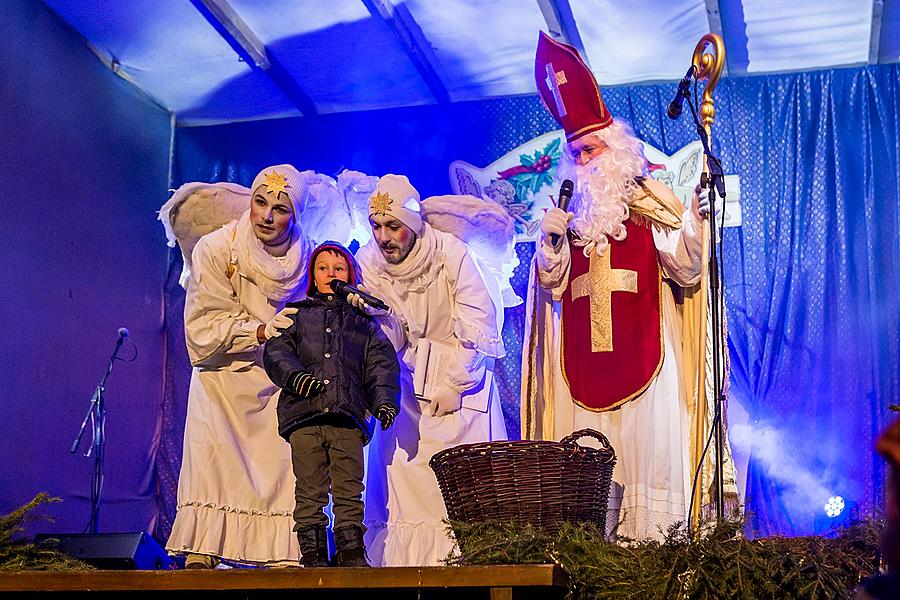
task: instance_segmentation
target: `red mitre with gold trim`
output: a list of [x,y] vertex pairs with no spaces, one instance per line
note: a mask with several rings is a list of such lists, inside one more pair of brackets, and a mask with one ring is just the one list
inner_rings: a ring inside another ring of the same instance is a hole
[[567,141],[571,142],[589,133],[603,129],[612,124],[613,119],[604,102],[593,74],[573,47],[554,40],[542,30],[539,36],[535,60],[535,79],[539,95],[545,107],[566,132]]

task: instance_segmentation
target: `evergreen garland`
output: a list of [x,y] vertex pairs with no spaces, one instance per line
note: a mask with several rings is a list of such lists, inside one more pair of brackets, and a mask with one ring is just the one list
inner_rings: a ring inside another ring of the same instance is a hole
[[94,568],[81,561],[72,558],[46,545],[30,543],[16,538],[24,534],[26,523],[41,519],[51,521],[49,517],[34,514],[32,510],[41,505],[60,502],[61,498],[51,497],[42,491],[28,503],[8,514],[0,517],[0,571],[60,571],[89,570]]
[[707,527],[701,540],[692,541],[682,528],[672,527],[663,542],[648,541],[605,542],[603,532],[593,526],[564,524],[558,534],[549,534],[531,527],[507,523],[464,524],[452,523],[462,553],[447,560],[454,565],[523,564],[558,564],[570,578],[569,597],[578,600],[607,599],[676,600],[847,598],[862,578],[877,572],[880,524],[872,520],[855,523],[832,537],[771,537],[753,540],[743,536],[743,523],[734,521]]

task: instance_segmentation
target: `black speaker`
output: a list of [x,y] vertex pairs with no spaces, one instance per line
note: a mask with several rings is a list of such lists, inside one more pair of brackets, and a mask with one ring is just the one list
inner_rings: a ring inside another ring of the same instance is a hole
[[173,561],[152,537],[145,532],[128,533],[74,534],[39,534],[35,536],[35,542],[54,548],[65,554],[93,565],[100,569],[129,569],[152,570],[173,568]]

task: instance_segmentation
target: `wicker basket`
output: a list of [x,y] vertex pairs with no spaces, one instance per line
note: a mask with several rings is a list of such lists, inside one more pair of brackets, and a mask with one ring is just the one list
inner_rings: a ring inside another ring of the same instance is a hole
[[[563,522],[591,522],[605,529],[607,506],[613,469],[616,462],[615,452],[604,435],[589,428],[572,433],[560,442],[534,441],[491,442],[462,445],[444,450],[433,456],[429,464],[436,474],[450,520],[468,523],[476,523],[499,520],[533,525],[551,533],[556,533]],[[601,449],[586,447],[575,442],[583,437],[591,437],[603,444]]]

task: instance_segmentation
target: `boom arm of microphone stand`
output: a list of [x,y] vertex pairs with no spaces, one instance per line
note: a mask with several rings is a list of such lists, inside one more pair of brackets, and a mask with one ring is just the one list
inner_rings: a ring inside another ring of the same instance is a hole
[[688,94],[687,98],[689,107],[696,126],[696,130],[701,142],[707,162],[708,172],[701,174],[701,185],[705,187],[709,186],[717,192],[720,198],[724,201],[725,197],[724,174],[719,158],[712,154],[709,144],[709,139],[706,130],[700,121],[693,103]]
[[101,381],[95,389],[91,398],[89,408],[84,418],[78,433],[70,449],[70,454],[75,454],[83,436],[88,421],[94,412],[99,409],[106,382],[113,369],[113,365],[124,342],[125,337],[120,334],[118,338],[113,352]]
[[99,385],[95,390],[91,398],[89,408],[80,427],[79,431],[70,448],[70,454],[74,454],[79,446],[88,422],[96,407],[101,393],[101,389]]

